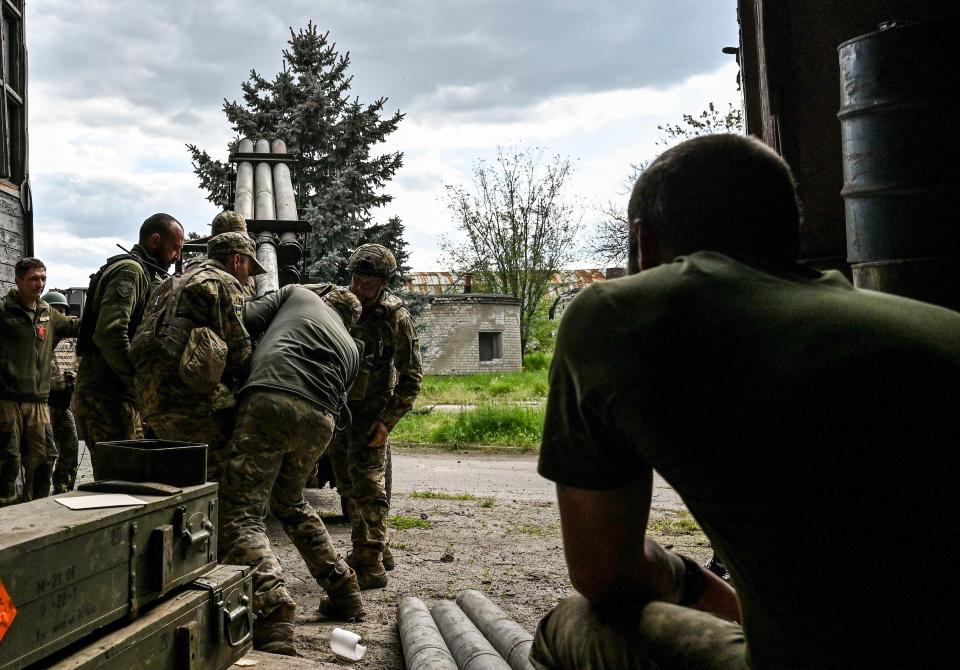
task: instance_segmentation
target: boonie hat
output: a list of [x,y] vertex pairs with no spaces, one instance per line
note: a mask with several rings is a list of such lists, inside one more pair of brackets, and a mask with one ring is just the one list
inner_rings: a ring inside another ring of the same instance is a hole
[[246,233],[238,232],[225,232],[210,238],[207,244],[207,256],[211,258],[240,254],[250,257],[252,261],[252,268],[249,276],[254,276],[266,273],[266,269],[260,264],[256,257],[256,249],[253,241]]
[[211,236],[216,236],[228,232],[239,232],[246,233],[247,229],[246,222],[243,216],[236,212],[228,210],[226,210],[217,214],[211,222]]

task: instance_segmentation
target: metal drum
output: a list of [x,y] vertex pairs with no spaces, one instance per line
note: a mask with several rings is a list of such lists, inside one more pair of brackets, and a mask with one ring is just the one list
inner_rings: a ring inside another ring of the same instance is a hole
[[960,55],[954,43],[959,35],[957,19],[890,27],[846,41],[839,46],[841,101],[840,121],[842,141],[847,250],[856,286],[892,292],[960,309],[960,210],[957,206],[957,191],[960,180],[960,135],[955,128],[956,100],[960,99]]

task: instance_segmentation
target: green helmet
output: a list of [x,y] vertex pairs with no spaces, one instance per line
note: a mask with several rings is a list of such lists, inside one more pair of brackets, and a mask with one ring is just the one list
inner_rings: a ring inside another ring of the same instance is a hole
[[380,244],[363,244],[354,251],[347,263],[347,269],[351,272],[377,277],[384,280],[391,280],[396,273],[397,269],[396,259],[390,250]]
[[64,294],[57,291],[49,291],[40,298],[49,305],[60,305],[69,309],[69,304]]

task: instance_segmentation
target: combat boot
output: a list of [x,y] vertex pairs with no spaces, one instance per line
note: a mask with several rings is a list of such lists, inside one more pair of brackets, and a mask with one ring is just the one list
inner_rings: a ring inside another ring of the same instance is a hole
[[385,544],[383,549],[382,556],[382,563],[386,571],[391,571],[395,569],[395,563],[394,558],[390,549],[389,544]]
[[327,618],[346,621],[363,619],[367,613],[364,607],[357,579],[357,573],[341,558],[335,565],[329,576],[320,582],[328,595],[320,600],[319,611]]
[[[395,569],[395,561],[388,544],[385,544],[382,554],[382,562],[383,566],[386,571],[391,571]],[[352,552],[347,553],[346,560],[349,566],[357,570],[357,565]]]
[[358,583],[360,590],[365,590],[381,588],[385,587],[389,581],[385,570],[382,564],[374,566],[362,566],[356,571]]
[[381,557],[381,552],[368,547],[356,547],[348,559],[351,566],[356,570],[358,583],[361,590],[365,590],[386,587],[388,579]]
[[253,645],[255,649],[270,653],[291,656],[297,655],[294,639],[294,627],[296,607],[293,603],[285,603],[265,616],[257,619],[254,624],[253,637]]

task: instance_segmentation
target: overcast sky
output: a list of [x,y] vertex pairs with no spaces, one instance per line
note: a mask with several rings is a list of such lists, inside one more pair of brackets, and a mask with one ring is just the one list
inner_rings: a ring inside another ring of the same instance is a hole
[[735,63],[720,48],[737,44],[736,0],[511,1],[495,0],[287,0],[282,2],[166,0],[159,2],[113,2],[109,0],[28,0],[25,25],[29,59],[30,172],[34,191],[36,254],[48,264],[49,287],[86,286],[88,276],[121,244],[133,245],[140,222],[155,211],[169,211],[191,231],[205,233],[216,210],[198,188],[184,144],[193,142],[223,160],[232,133],[222,112],[223,98],[236,99],[251,67],[270,79],[279,70],[290,27],[300,28],[312,19],[352,59],[353,91],[363,103],[387,96],[389,112],[398,109],[407,116],[384,150],[404,151],[404,166],[387,189],[395,198],[376,218],[399,215],[406,225],[414,270],[446,269],[438,261],[437,236],[455,228],[443,202],[443,184],[464,184],[475,159],[495,156],[496,146],[541,147],[576,161],[571,190],[584,205],[584,229],[599,215],[595,208],[608,200],[625,200],[621,189],[631,166],[657,154],[658,124],[677,122],[683,113],[698,113],[712,100],[725,110],[727,101],[738,102]]

